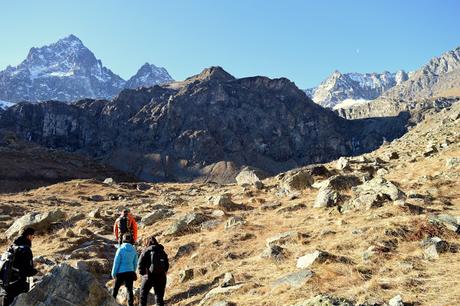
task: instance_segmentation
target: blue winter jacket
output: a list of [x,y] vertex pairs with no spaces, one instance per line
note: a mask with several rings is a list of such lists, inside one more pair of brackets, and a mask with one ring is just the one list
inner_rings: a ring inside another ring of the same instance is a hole
[[123,243],[118,249],[116,253],[111,274],[113,278],[119,273],[127,272],[136,271],[137,266],[138,258],[137,252],[133,245],[128,243]]

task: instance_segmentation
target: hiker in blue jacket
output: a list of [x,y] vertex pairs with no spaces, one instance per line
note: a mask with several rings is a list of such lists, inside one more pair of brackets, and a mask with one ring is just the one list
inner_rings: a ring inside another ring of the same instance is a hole
[[133,245],[134,241],[132,236],[129,232],[123,235],[123,242],[117,251],[115,256],[111,276],[115,278],[115,282],[113,290],[113,297],[116,298],[119,290],[122,284],[126,286],[128,293],[128,306],[134,306],[133,283],[137,278],[136,271],[137,266],[138,258],[137,252]]

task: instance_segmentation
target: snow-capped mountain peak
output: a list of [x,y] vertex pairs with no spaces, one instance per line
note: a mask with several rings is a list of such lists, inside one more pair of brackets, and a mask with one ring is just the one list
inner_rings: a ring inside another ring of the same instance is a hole
[[387,71],[380,73],[345,73],[335,70],[332,74],[317,87],[309,89],[305,91],[315,102],[323,106],[332,108],[344,101],[361,100],[371,100],[376,98],[381,95],[384,91],[408,79],[407,74],[402,70],[395,73],[391,73]]
[[[107,68],[102,63],[83,43],[76,35],[70,35],[49,45],[31,48],[25,60],[16,67],[9,66],[4,71],[0,71],[0,99],[11,102],[26,101],[34,102],[48,100],[73,101],[85,98],[111,98],[118,94],[122,89],[126,88],[127,82]],[[166,69],[157,67],[146,63],[139,71],[143,78],[136,81],[141,86],[150,86],[172,80]]]
[[160,84],[172,82],[173,80],[165,68],[156,66],[152,64],[146,63],[137,71],[135,75],[128,80],[125,87],[128,88],[135,88],[145,86],[151,86],[156,84]]

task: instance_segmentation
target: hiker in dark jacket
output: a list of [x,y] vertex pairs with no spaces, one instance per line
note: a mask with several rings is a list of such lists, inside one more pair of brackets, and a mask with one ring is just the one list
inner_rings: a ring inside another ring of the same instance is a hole
[[128,292],[128,306],[134,306],[133,283],[137,278],[136,271],[138,260],[138,255],[136,250],[133,245],[134,241],[130,233],[125,233],[123,236],[123,242],[118,249],[116,253],[114,261],[111,275],[115,280],[113,291],[113,297],[116,298],[120,287],[123,283],[126,287]]
[[138,268],[139,272],[142,276],[142,279],[140,293],[140,306],[146,306],[149,292],[153,286],[155,293],[156,306],[164,306],[164,296],[166,284],[166,274],[169,268],[169,262],[163,246],[157,242],[156,238],[153,236],[146,241],[145,248],[140,255]]
[[16,296],[22,293],[28,292],[30,288],[30,285],[27,281],[27,277],[37,274],[37,270],[33,267],[33,256],[31,248],[33,238],[35,234],[35,230],[32,228],[26,228],[18,238],[14,240],[13,245],[15,257],[13,264],[13,271],[9,285],[5,288],[6,294],[3,298],[3,305],[6,306],[11,304]]

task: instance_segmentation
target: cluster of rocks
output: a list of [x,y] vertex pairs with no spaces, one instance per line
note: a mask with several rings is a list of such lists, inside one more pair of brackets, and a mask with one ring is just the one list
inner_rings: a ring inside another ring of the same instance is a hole
[[[369,159],[363,156],[356,158],[349,158],[341,157],[336,163],[336,169],[330,170],[323,166],[311,166],[294,170],[281,174],[276,177],[280,189],[285,191],[285,194],[294,194],[310,188],[317,188],[318,192],[315,200],[313,204],[313,208],[321,208],[338,206],[342,212],[357,209],[367,209],[379,206],[386,202],[393,202],[405,199],[406,195],[394,183],[387,180],[383,177],[388,172],[385,167],[385,161],[379,158]],[[385,157],[389,160],[399,158],[395,151]]]
[[101,285],[97,279],[91,273],[75,269],[70,266],[65,264],[61,264],[53,268],[50,273],[44,276],[28,293],[19,295],[12,306],[28,306],[32,305],[49,306],[61,305],[64,306],[117,306],[119,305],[109,293],[105,287]]
[[57,210],[44,213],[40,213],[36,212],[27,214],[22,217],[18,219],[9,227],[5,233],[8,239],[11,239],[20,234],[25,228],[29,227],[33,228],[38,232],[45,232],[55,223],[63,221],[66,215],[59,209]]

